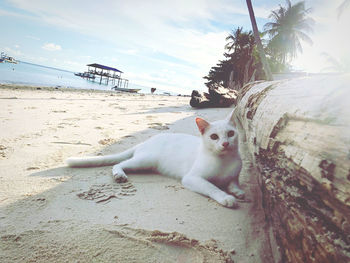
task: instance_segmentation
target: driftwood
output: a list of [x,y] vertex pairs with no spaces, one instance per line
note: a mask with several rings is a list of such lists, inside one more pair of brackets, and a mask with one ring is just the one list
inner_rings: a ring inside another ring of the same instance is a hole
[[194,89],[191,96],[190,105],[193,107],[199,108],[218,107],[230,107],[231,105],[236,103],[237,95],[237,91],[226,88],[218,84],[212,84],[208,89],[209,93],[201,93],[195,90]]
[[271,226],[270,234],[276,257],[274,262],[350,262],[350,86],[350,74],[346,75],[319,75],[310,77],[279,81],[250,83],[241,90],[235,112],[237,124],[245,131],[245,138],[253,158],[260,173],[260,181],[263,194],[263,203],[267,218]]

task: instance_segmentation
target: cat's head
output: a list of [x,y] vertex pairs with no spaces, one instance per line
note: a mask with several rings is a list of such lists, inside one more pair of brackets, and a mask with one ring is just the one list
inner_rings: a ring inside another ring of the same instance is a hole
[[224,155],[237,150],[238,144],[238,132],[234,125],[233,112],[227,119],[213,122],[210,123],[205,120],[201,118],[196,118],[196,123],[201,134],[204,146],[209,150],[219,155]]

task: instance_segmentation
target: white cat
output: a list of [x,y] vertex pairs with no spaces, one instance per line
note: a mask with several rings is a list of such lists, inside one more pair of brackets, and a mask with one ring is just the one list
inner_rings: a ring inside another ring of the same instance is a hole
[[[128,180],[125,172],[134,172],[140,170],[147,170],[156,171],[164,175],[180,178],[184,186],[193,191],[209,197],[226,207],[237,207],[237,202],[233,194],[238,198],[244,198],[244,192],[239,186],[239,176],[242,165],[238,147],[238,133],[233,124],[233,113],[226,119],[210,123],[200,118],[196,118],[196,123],[201,134],[201,137],[184,134],[175,134],[165,133],[157,135],[134,147],[121,153],[113,155],[89,157],[83,158],[70,158],[66,161],[69,167],[90,167],[115,164],[112,171],[114,177],[117,182],[124,182]],[[221,189],[227,190],[227,193]]]

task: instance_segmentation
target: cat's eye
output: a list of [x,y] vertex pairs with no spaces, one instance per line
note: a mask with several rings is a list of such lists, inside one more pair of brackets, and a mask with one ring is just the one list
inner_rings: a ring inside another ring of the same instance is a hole
[[230,130],[227,135],[229,137],[233,137],[235,134],[236,133],[232,130]]
[[216,140],[220,137],[216,134],[211,134],[210,137],[212,140]]

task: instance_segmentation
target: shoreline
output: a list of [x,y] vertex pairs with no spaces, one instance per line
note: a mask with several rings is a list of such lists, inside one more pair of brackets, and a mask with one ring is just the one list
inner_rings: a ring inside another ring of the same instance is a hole
[[[0,138],[0,156],[3,168],[0,172],[0,223],[3,227],[0,231],[0,261],[5,262],[34,262],[90,260],[94,259],[100,262],[111,262],[118,256],[123,263],[132,258],[137,262],[172,262],[183,259],[213,262],[224,262],[230,258],[237,262],[269,262],[268,237],[264,231],[265,222],[260,202],[258,187],[252,164],[247,155],[243,156],[244,167],[241,177],[241,183],[251,202],[240,203],[240,208],[235,210],[223,207],[208,198],[187,190],[176,180],[155,174],[130,175],[128,184],[116,184],[111,178],[111,167],[73,169],[65,167],[64,160],[71,156],[82,156],[120,152],[160,132],[180,132],[198,135],[194,120],[198,115],[211,121],[221,119],[230,112],[230,108],[196,109],[190,108],[188,97],[120,93],[101,91],[43,88],[37,91],[36,87],[5,88],[0,84],[0,121],[3,127]],[[91,238],[83,233],[91,233]]]
[[[73,72],[57,68],[25,62],[26,63],[13,64],[5,63],[4,67],[0,67],[0,84],[24,86],[46,86],[55,88],[56,87],[62,87],[76,89],[110,90],[116,85],[111,82],[109,84],[105,83],[100,84],[98,79],[95,83],[95,81],[89,81],[74,74],[78,72]],[[135,89],[139,89],[141,93],[147,94],[151,93],[151,88],[156,88],[155,94],[164,94],[169,93],[174,96],[181,95],[190,95],[190,91],[183,88],[178,88],[172,87],[169,89],[166,87],[160,87],[163,85],[156,85],[157,87],[146,85],[146,86],[131,82],[130,82],[127,88]]]
[[89,89],[83,88],[68,87],[60,86],[46,86],[38,85],[12,84],[8,84],[0,83],[0,89],[7,89],[28,90],[34,90],[55,91],[59,91],[66,92],[64,91],[81,92],[103,93],[114,94],[123,94],[136,95],[143,96],[147,95],[162,96],[185,97],[189,98],[192,96],[188,95],[184,95],[178,94],[179,95],[171,94],[160,94],[154,93],[156,94],[148,93],[132,93],[124,92],[109,90]]

